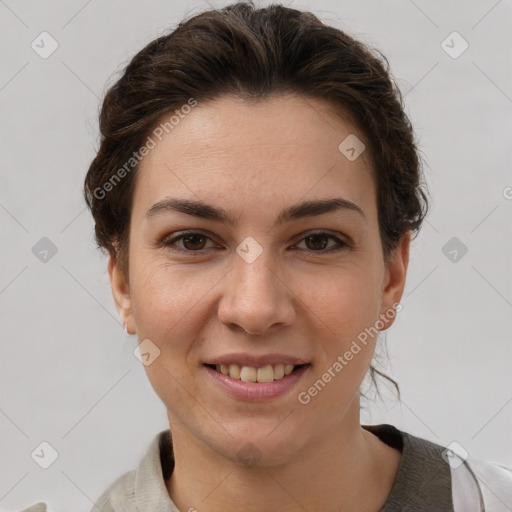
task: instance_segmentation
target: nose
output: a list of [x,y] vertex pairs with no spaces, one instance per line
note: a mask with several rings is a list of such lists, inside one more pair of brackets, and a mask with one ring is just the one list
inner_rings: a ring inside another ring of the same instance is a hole
[[236,254],[231,271],[225,277],[224,284],[225,288],[219,305],[218,314],[220,321],[232,329],[241,329],[251,334],[266,334],[283,327],[292,325],[296,314],[295,302],[296,298],[293,292],[286,284],[287,278],[268,252],[264,250],[256,260],[249,263]]

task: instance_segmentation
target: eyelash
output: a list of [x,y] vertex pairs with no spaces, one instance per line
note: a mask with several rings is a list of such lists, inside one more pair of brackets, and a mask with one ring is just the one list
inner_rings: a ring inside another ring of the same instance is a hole
[[[323,231],[312,231],[314,232],[309,232],[300,239],[299,243],[311,236],[319,237],[323,236],[336,241],[339,246],[330,249],[310,250],[303,250],[306,252],[312,254],[322,254],[336,252],[350,248],[349,244],[343,240],[329,232]],[[177,236],[170,239],[168,238],[163,239],[162,246],[174,252],[193,254],[202,254],[210,249],[191,250],[181,249],[173,246],[176,242],[183,239],[187,236],[194,235],[200,235],[210,240],[212,238],[200,231],[186,231]]]

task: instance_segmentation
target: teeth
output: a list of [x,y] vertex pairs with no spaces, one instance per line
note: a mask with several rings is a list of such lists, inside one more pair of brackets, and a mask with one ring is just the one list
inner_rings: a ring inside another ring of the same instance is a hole
[[282,364],[278,364],[274,366],[274,379],[279,379],[283,377],[284,375],[284,365]]
[[272,382],[274,379],[274,370],[272,366],[268,365],[257,370],[257,379],[255,379],[259,382]]
[[236,380],[241,380],[245,382],[271,382],[282,378],[292,373],[295,366],[290,364],[286,365],[280,364],[266,366],[258,368],[233,364],[228,365],[220,364],[222,365],[217,365],[215,370]]
[[245,382],[256,382],[257,380],[257,369],[253,367],[248,367],[244,366],[241,368],[240,375],[240,379]]
[[234,379],[240,379],[241,370],[239,365],[233,364],[231,365],[229,365],[229,376]]
[[289,375],[293,371],[294,367],[294,365],[285,365],[284,368],[284,373],[285,375]]

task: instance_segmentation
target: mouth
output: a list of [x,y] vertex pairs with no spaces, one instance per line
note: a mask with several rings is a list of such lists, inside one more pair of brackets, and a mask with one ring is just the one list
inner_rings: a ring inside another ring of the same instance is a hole
[[[291,364],[289,357],[287,364],[268,361],[247,361],[243,364],[236,364],[231,357],[231,361],[227,361],[223,364],[218,361],[214,363],[207,363],[202,365],[206,375],[214,385],[212,389],[213,394],[221,390],[238,401],[261,402],[287,396],[305,379],[312,364],[297,360],[293,361],[298,364]],[[247,366],[252,363],[258,366]]]
[[234,380],[255,383],[267,383],[277,381],[297,372],[302,368],[311,365],[309,363],[295,365],[291,364],[281,364],[267,365],[258,367],[235,364],[205,364],[204,366],[208,367],[216,372],[229,377]]

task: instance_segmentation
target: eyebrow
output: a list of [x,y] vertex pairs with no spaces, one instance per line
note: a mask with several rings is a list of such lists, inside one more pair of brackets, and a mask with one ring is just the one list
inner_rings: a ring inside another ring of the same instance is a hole
[[[159,201],[146,211],[145,215],[148,219],[159,214],[171,212],[180,212],[193,216],[226,223],[232,226],[236,224],[235,217],[222,208],[212,206],[202,201],[172,198],[166,198]],[[331,198],[329,199],[313,200],[295,204],[284,209],[277,218],[276,225],[295,220],[307,217],[316,216],[332,212],[339,211],[356,212],[363,220],[368,221],[363,211],[359,206],[352,202],[342,198]]]

